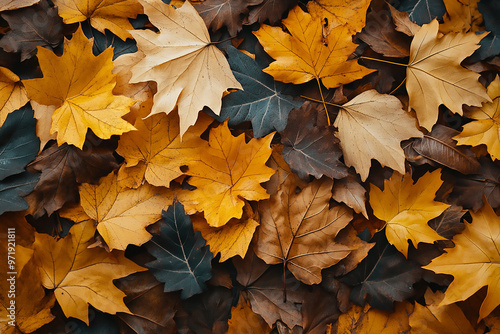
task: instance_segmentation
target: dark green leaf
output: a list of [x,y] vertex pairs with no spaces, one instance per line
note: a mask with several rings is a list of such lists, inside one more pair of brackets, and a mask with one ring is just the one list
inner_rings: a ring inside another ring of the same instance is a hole
[[98,55],[108,48],[113,46],[113,60],[114,60],[121,55],[129,53],[133,53],[137,51],[137,48],[135,40],[131,39],[124,41],[112,33],[108,30],[105,30],[105,34],[104,34],[93,28],[87,22],[83,22],[82,27],[83,31],[87,38],[94,38],[93,45],[93,51],[94,55]]
[[22,197],[30,193],[38,182],[39,175],[26,172],[20,174],[8,177],[0,182],[0,215],[6,212],[21,211],[27,209],[28,205]]
[[481,60],[500,54],[500,21],[498,17],[500,10],[500,1],[496,0],[481,0],[478,4],[478,8],[483,16],[484,23],[486,30],[491,32],[480,41],[481,46],[472,57],[473,61]]
[[[228,47],[227,52],[229,56],[229,63],[236,78],[241,84],[244,90],[231,93],[224,98],[220,115],[217,120],[222,121],[229,117],[229,125],[233,126],[246,121],[251,121],[255,137],[262,137],[270,133],[275,130],[282,131],[286,126],[288,115],[291,109],[300,107],[302,103],[298,101],[294,101],[292,97],[282,93],[288,86],[282,83],[275,82],[271,76],[263,72],[257,62],[233,47]],[[258,47],[256,57],[260,57],[261,50]]]
[[441,19],[445,12],[446,12],[446,8],[442,0],[406,0],[401,2],[400,6],[394,6],[400,11],[404,11],[408,12],[410,20],[415,22],[420,25],[426,24],[431,22],[435,18]]
[[213,255],[209,250],[209,246],[204,247],[205,241],[198,230],[194,234],[191,219],[185,214],[183,205],[175,201],[173,205],[169,207],[167,211],[163,211],[162,218],[159,222],[159,233],[152,238],[146,245],[148,252],[157,258],[156,260],[145,264],[158,280],[165,283],[164,292],[182,290],[181,298],[185,299],[202,292],[205,288],[205,282],[211,278],[211,262]]

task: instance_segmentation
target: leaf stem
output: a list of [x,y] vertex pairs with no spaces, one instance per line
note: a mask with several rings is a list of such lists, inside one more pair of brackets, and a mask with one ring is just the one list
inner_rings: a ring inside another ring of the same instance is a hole
[[322,102],[324,107],[327,119],[327,122],[328,126],[331,126],[331,123],[330,118],[328,114],[328,111],[326,103],[324,99],[324,98],[319,77],[316,77],[317,82],[321,98],[321,102]]
[[311,101],[321,103],[325,103],[323,104],[334,106],[339,108],[343,108],[343,106],[341,105],[336,104],[329,102],[319,100],[309,97],[302,95],[299,96],[301,97]]
[[406,80],[406,76],[399,85],[388,94],[391,95],[401,87]]
[[237,37],[238,36],[235,36],[219,41],[210,42],[208,45],[214,45],[226,42],[227,41],[231,40]]
[[361,55],[360,59],[364,59],[376,61],[391,64],[406,67],[408,67],[408,65],[385,60],[374,58],[362,56]]

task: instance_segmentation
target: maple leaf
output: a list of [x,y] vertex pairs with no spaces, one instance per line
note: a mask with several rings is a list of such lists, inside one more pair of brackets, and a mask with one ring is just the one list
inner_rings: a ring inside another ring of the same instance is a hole
[[348,312],[341,315],[335,325],[336,329],[336,333],[354,334],[359,333],[378,333],[382,334],[403,333],[410,333],[410,327],[408,317],[413,312],[413,307],[411,303],[407,302],[402,303],[397,303],[394,312],[390,312],[371,308],[368,304],[363,307],[356,305],[352,305]]
[[274,133],[260,139],[251,139],[247,144],[243,134],[237,137],[232,137],[226,122],[210,131],[209,139],[210,149],[201,153],[199,162],[191,164],[186,174],[190,175],[189,184],[198,188],[182,198],[180,198],[189,213],[193,211],[204,212],[204,216],[210,226],[215,227],[223,226],[232,218],[241,218],[244,204],[243,198],[249,200],[261,200],[269,197],[264,188],[259,184],[266,181],[276,172],[271,168],[267,167],[265,164],[271,154],[270,143]]
[[479,47],[478,43],[485,35],[477,35],[473,33],[448,33],[442,37],[438,36],[439,23],[436,19],[430,23],[422,26],[413,39],[410,50],[410,58],[407,68],[406,86],[409,97],[409,108],[414,108],[420,125],[430,131],[438,118],[438,108],[442,103],[453,112],[462,115],[462,105],[480,106],[485,101],[491,102],[485,88],[478,80],[480,75],[464,68],[460,64],[463,59],[470,55]]
[[21,83],[19,77],[8,69],[0,66],[0,127],[4,123],[6,118],[8,114],[20,108],[28,102],[29,100],[25,89]]
[[[137,189],[122,188],[118,183],[115,173],[110,173],[109,175],[101,179],[98,185],[86,183],[80,186],[80,192],[81,206],[90,219],[96,223],[98,231],[110,249],[125,250],[128,244],[141,245],[151,239],[151,234],[146,231],[145,227],[157,221],[161,216],[161,211],[174,196],[171,190],[158,188],[145,184]],[[68,216],[67,212],[62,214],[63,218]]]
[[259,203],[259,212],[261,216],[261,224],[258,230],[258,241],[254,249],[257,255],[268,264],[277,264],[281,263],[289,269],[296,278],[307,284],[316,284],[322,282],[321,270],[335,264],[348,255],[354,248],[335,242],[335,238],[341,229],[345,227],[352,218],[351,211],[342,205],[336,205],[330,209],[329,204],[333,182],[325,178],[320,180],[315,180],[297,194],[295,184],[288,179],[270,199]]
[[371,1],[372,0],[314,0],[307,3],[307,8],[310,14],[316,19],[320,19],[325,28],[324,34],[329,35],[334,27],[347,25],[352,32],[360,32],[365,25],[366,21],[366,13]]
[[454,279],[446,291],[443,299],[438,306],[447,305],[467,299],[482,287],[487,286],[487,294],[479,310],[479,321],[492,312],[500,303],[500,290],[498,284],[498,278],[500,274],[500,219],[495,213],[487,201],[482,209],[476,213],[470,212],[472,219],[472,224],[466,224],[465,230],[453,238],[454,248],[446,249],[446,253],[432,260],[432,262],[423,268],[439,273],[453,274]]
[[425,293],[425,304],[424,306],[416,302],[413,312],[409,316],[409,322],[411,329],[411,333],[421,334],[428,333],[442,334],[469,333],[474,333],[476,332],[470,322],[466,317],[463,312],[457,304],[453,304],[442,306],[440,304],[444,297],[443,293],[439,291],[433,292],[429,287]]
[[[0,47],[9,52],[17,52],[21,53],[21,62],[35,55],[37,46],[41,46],[49,48],[53,50],[63,42],[63,24],[61,19],[57,14],[57,9],[49,6],[48,1],[42,0],[39,4],[13,12],[6,12],[1,14],[2,18],[7,21],[11,30],[0,39]],[[39,17],[44,17],[43,21]]]
[[181,142],[179,130],[179,118],[177,113],[173,112],[167,115],[163,114],[154,115],[144,120],[138,118],[134,126],[139,130],[121,135],[117,152],[125,159],[125,163],[120,170],[118,176],[119,180],[127,180],[126,186],[137,188],[142,184],[144,179],[152,185],[168,187],[171,181],[183,174],[180,167],[185,165],[189,165],[193,160],[197,160],[199,155],[209,147],[207,142],[199,137],[214,120],[205,114],[200,115],[196,124],[187,131]]
[[18,9],[20,8],[32,6],[32,5],[37,3],[41,0],[20,0],[22,1],[16,0],[0,0],[0,11],[4,11]]
[[363,182],[368,176],[372,158],[380,162],[382,166],[387,166],[404,174],[404,167],[405,155],[400,146],[400,142],[411,137],[422,137],[422,133],[416,128],[414,119],[402,109],[402,104],[396,97],[385,94],[380,94],[375,90],[369,90],[360,94],[350,101],[342,106],[334,124],[338,129],[337,136],[340,140],[346,166],[353,166],[360,175]]
[[437,166],[441,165],[458,171],[464,174],[474,174],[478,173],[480,169],[480,165],[474,153],[467,147],[459,147],[454,139],[459,133],[458,131],[440,124],[436,124],[430,133],[426,134],[421,138],[416,138],[406,145],[404,145],[404,149],[407,160],[414,163],[421,164],[427,163],[433,166]]
[[289,115],[286,127],[280,134],[284,145],[283,150],[283,157],[293,171],[303,180],[308,180],[310,174],[318,179],[325,175],[333,179],[339,179],[347,176],[347,168],[339,159],[342,154],[339,145],[339,140],[335,137],[333,128],[328,127],[327,120],[324,113],[318,113],[318,109],[309,102],[305,102],[301,108],[292,110]]
[[387,222],[386,227],[386,233],[388,241],[407,257],[408,247],[408,239],[411,240],[416,248],[420,242],[432,243],[443,238],[436,233],[427,223],[429,220],[438,216],[451,205],[434,201],[434,197],[436,192],[443,182],[440,179],[441,171],[438,169],[431,173],[427,173],[423,176],[414,184],[412,179],[411,174],[400,175],[395,173],[392,178],[384,182],[384,189],[383,191],[376,187],[371,187],[370,192],[370,204],[376,217]]
[[117,252],[109,253],[100,247],[88,248],[93,242],[95,228],[90,220],[73,226],[65,238],[57,240],[49,235],[37,233],[34,245],[34,255],[44,287],[48,289],[53,289],[57,300],[66,317],[72,317],[82,320],[88,325],[88,303],[102,311],[113,314],[120,312],[131,313],[122,300],[125,294],[113,285],[113,280],[145,269],[137,265],[125,257],[123,252]]
[[446,13],[443,18],[444,23],[440,25],[439,30],[445,34],[449,32],[467,32],[471,31],[473,32],[483,30],[479,27],[483,22],[483,18],[478,8],[478,4],[479,0],[443,0],[446,7]]
[[181,8],[176,9],[158,0],[140,0],[150,21],[159,29],[159,34],[148,30],[136,30],[131,32],[143,57],[131,70],[133,75],[130,82],[157,81],[158,91],[155,95],[151,114],[164,112],[169,114],[177,104],[180,120],[180,133],[182,137],[189,126],[195,124],[199,112],[204,106],[208,106],[216,115],[220,115],[222,93],[229,88],[242,88],[232,73],[226,59],[220,50],[210,42],[209,34],[204,22],[193,7],[187,0]]
[[275,80],[288,83],[301,84],[316,79],[319,85],[320,79],[326,88],[334,88],[361,78],[374,71],[358,64],[357,60],[347,60],[357,47],[352,41],[352,31],[345,25],[335,27],[327,37],[323,37],[321,21],[305,12],[298,5],[289,12],[288,17],[281,22],[291,34],[286,33],[279,27],[273,27],[263,24],[260,29],[254,32],[267,53],[276,60],[263,71],[273,76]]
[[142,14],[142,5],[136,0],[108,0],[104,1],[100,0],[54,0],[53,2],[58,8],[59,15],[62,17],[65,24],[70,24],[79,22],[89,20],[91,25],[104,34],[106,28],[123,40],[131,37],[129,30],[134,29],[127,18],[135,18],[138,14]]
[[206,24],[212,31],[216,31],[225,26],[227,27],[230,36],[234,36],[241,30],[243,22],[241,19],[248,11],[248,7],[260,4],[264,0],[207,0],[194,7],[203,19]]
[[160,282],[164,282],[164,292],[182,290],[180,298],[185,299],[202,292],[206,288],[205,281],[211,278],[211,266],[212,254],[209,247],[205,247],[205,241],[199,232],[194,233],[191,220],[185,213],[183,205],[174,200],[173,204],[169,207],[167,211],[163,211],[162,218],[159,223],[159,229],[158,233],[154,233],[153,238],[145,246],[150,254],[154,256],[156,260],[145,264]]
[[237,255],[244,258],[256,229],[259,224],[259,217],[257,212],[254,212],[250,205],[246,201],[243,211],[243,215],[241,219],[232,219],[223,226],[216,228],[209,226],[204,219],[193,215],[193,227],[195,231],[200,231],[210,248],[211,252],[216,255],[220,252],[221,256],[219,261],[223,262]]
[[452,138],[457,140],[458,145],[467,145],[476,146],[481,144],[485,144],[489,153],[493,159],[500,160],[500,77],[497,75],[494,81],[492,81],[488,87],[487,92],[492,101],[491,103],[486,103],[480,108],[474,108],[466,112],[467,117],[475,120],[464,125],[461,133]]
[[40,179],[34,190],[26,199],[30,206],[29,211],[35,218],[39,218],[45,213],[52,215],[55,211],[61,209],[65,203],[78,203],[79,199],[78,188],[78,183],[97,183],[101,177],[105,176],[118,166],[113,155],[115,144],[109,142],[98,145],[92,145],[98,139],[94,136],[88,136],[89,139],[81,150],[72,145],[64,144],[60,146],[54,143],[39,154],[36,158],[26,169],[31,172],[41,172]]
[[116,83],[116,75],[111,75],[112,63],[112,49],[108,49],[98,56],[92,55],[92,41],[87,39],[79,27],[72,39],[64,41],[64,53],[60,58],[51,51],[39,47],[37,56],[44,78],[23,80],[29,97],[41,104],[58,106],[52,115],[51,133],[57,132],[57,140],[59,145],[65,143],[72,144],[82,150],[87,130],[91,129],[97,136],[103,139],[109,139],[112,135],[119,134],[136,129],[120,117],[127,113],[134,101],[124,96],[115,96],[111,92]]
[[[270,133],[274,130],[281,131],[285,128],[290,110],[293,108],[299,108],[302,102],[293,100],[291,96],[285,95],[285,91],[290,90],[288,86],[282,83],[274,81],[272,77],[266,73],[262,72],[261,65],[255,60],[233,47],[228,47],[227,52],[229,57],[228,61],[237,80],[242,84],[243,90],[234,92],[224,97],[220,116],[217,118],[221,122],[227,118],[229,121],[229,126],[234,126],[245,121],[252,121],[253,135],[257,138],[262,137]],[[255,49],[256,57],[264,57],[265,54],[260,47]]]

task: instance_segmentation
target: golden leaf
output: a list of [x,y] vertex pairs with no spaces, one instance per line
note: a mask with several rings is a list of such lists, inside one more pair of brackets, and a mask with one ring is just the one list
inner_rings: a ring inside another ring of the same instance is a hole
[[0,127],[3,124],[8,114],[20,108],[28,102],[28,97],[25,89],[21,83],[19,77],[8,69],[0,66]]
[[326,27],[325,31],[325,35],[328,35],[334,27],[344,25],[351,29],[353,33],[362,31],[361,30],[365,27],[367,10],[370,4],[371,0],[312,0],[307,3],[307,7],[309,12],[315,19],[319,18],[323,22]]

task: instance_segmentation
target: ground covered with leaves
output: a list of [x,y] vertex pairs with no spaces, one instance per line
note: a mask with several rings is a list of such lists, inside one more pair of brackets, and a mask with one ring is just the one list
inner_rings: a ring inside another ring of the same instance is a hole
[[[10,333],[500,333],[500,58],[500,2],[493,0],[235,0],[173,1],[147,0],[0,0],[0,219],[1,231],[0,332]],[[15,271],[15,282],[3,278]]]

